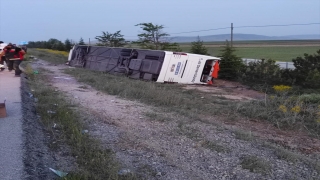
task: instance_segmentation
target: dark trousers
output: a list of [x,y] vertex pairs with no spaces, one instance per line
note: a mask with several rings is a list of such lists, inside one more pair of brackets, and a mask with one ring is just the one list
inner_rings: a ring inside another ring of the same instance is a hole
[[13,66],[15,70],[15,75],[20,75],[22,72],[19,67],[19,66],[22,61],[20,60],[14,60],[13,65]]
[[7,66],[9,71],[13,70],[13,66],[14,60],[6,60]]
[[7,62],[8,70],[10,70],[10,71],[14,69],[15,69],[15,75],[20,75],[22,71],[20,70],[19,66],[22,61],[23,60],[8,60]]

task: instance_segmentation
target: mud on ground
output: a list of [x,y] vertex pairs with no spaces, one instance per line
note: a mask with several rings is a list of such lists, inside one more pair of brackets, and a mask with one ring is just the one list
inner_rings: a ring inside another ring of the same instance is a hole
[[[71,67],[63,65],[56,66],[41,60],[39,61],[34,61],[32,66],[35,69],[45,68],[51,72],[44,75],[50,76],[50,84],[58,90],[64,93],[73,102],[79,105],[78,111],[85,117],[88,124],[88,131],[91,136],[100,140],[102,145],[107,148],[111,148],[116,154],[117,158],[122,165],[124,169],[130,169],[142,179],[178,179],[176,180],[211,179],[305,179],[320,178],[318,172],[314,170],[312,166],[299,161],[294,163],[279,159],[275,154],[273,149],[263,146],[263,142],[259,137],[251,141],[247,141],[236,138],[235,131],[246,123],[230,123],[222,121],[219,117],[203,117],[204,121],[199,121],[191,119],[175,114],[171,114],[160,112],[153,107],[133,101],[130,101],[106,94],[100,92],[85,84],[79,83],[72,77],[63,73],[63,69]],[[241,167],[241,160],[248,155],[252,155],[263,159],[266,167],[268,167],[267,174],[250,171]],[[250,125],[245,127],[254,133],[256,129],[259,135],[259,129],[265,125],[258,122],[253,123],[245,121],[243,121]],[[162,120],[160,121],[153,117],[146,114],[158,114]],[[271,126],[267,125],[269,130],[276,130]],[[254,97],[246,96],[242,97],[249,99]],[[41,160],[39,164],[44,167],[48,164],[41,165]],[[276,132],[273,136],[277,137]]]

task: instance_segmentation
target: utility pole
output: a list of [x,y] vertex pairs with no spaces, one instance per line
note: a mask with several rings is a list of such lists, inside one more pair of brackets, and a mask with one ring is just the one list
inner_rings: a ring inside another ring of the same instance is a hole
[[233,23],[231,23],[231,48],[233,45]]
[[90,37],[89,39],[89,47],[90,45]]

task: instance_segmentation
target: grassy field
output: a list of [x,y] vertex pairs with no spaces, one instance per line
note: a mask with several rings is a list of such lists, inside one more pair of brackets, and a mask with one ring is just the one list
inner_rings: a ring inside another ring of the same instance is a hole
[[[304,53],[312,54],[316,53],[316,51],[320,49],[320,41],[235,41],[234,44],[235,50],[236,48],[235,54],[243,58],[248,58],[259,59],[263,58],[268,59],[272,59],[278,61],[292,61],[293,58],[304,55]],[[203,44],[207,47],[209,55],[218,56],[221,54],[221,51],[225,45],[225,42],[206,42]],[[191,43],[181,43],[180,46],[184,52],[189,52],[191,48]]]

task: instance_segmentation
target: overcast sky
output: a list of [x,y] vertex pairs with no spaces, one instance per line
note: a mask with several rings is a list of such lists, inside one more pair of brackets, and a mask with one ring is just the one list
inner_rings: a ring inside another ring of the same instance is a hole
[[[231,22],[234,24],[234,33],[241,33],[274,36],[309,34],[320,34],[320,0],[0,0],[0,40],[7,42],[17,43],[20,41],[38,41],[42,40],[46,41],[50,38],[55,38],[63,41],[68,38],[78,42],[81,36],[87,42],[89,38],[93,41],[95,36],[100,36],[102,31],[107,31],[113,33],[120,29],[126,39],[135,39],[138,33],[141,32],[140,28],[135,26],[137,23],[148,22],[165,26],[164,31],[174,36],[199,36],[231,33],[229,28],[225,29],[188,33],[175,34],[175,33],[215,29],[230,27]],[[315,25],[275,27],[238,28],[242,26],[286,25],[289,24],[307,24],[310,23],[319,23]]]

